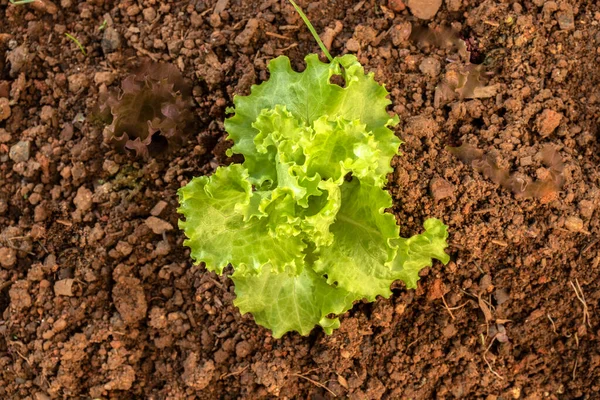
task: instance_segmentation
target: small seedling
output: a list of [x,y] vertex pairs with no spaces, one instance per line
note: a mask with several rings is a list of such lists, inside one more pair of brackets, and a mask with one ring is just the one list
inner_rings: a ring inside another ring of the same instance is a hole
[[73,41],[79,48],[85,57],[87,55],[86,51],[84,47],[79,41],[79,40],[70,34],[69,33],[65,33],[66,37]]
[[[234,144],[227,155],[242,154],[245,162],[218,168],[212,176],[196,177],[179,190],[180,212],[186,219],[179,224],[188,238],[183,244],[191,248],[191,257],[198,263],[204,262],[208,270],[222,274],[226,266],[232,265],[236,296],[235,304],[242,313],[252,313],[257,323],[270,329],[276,339],[292,330],[307,336],[316,324],[329,334],[340,325],[339,316],[351,308],[356,300],[375,301],[377,296],[390,297],[392,283],[400,279],[410,288],[415,288],[421,269],[432,264],[433,257],[447,263],[447,227],[436,218],[424,221],[425,232],[410,238],[401,238],[395,217],[385,211],[392,207],[392,197],[385,189],[392,159],[397,153],[401,142],[390,128],[399,122],[398,117],[389,115],[386,109],[391,102],[386,89],[375,80],[373,73],[366,74],[354,54],[332,58],[306,17],[294,2],[290,0],[329,59],[329,63],[322,63],[316,54],[306,56],[306,68],[301,74],[292,70],[289,58],[281,56],[269,62],[270,79],[252,87],[250,96],[236,96],[230,112],[235,114],[225,121],[225,128]],[[343,87],[332,82],[332,77],[342,75],[344,79]]]
[[175,66],[161,63],[148,63],[143,65],[140,71],[125,78],[122,82],[120,91],[111,92],[99,99],[97,117],[109,125],[104,129],[105,143],[124,151],[129,150],[144,158],[157,155],[179,147],[183,142],[184,137],[183,133],[194,129],[194,119],[192,110],[193,102],[191,95],[191,87]]
[[107,26],[108,23],[107,20],[104,20],[101,25],[100,25],[98,29],[99,31],[103,31]]

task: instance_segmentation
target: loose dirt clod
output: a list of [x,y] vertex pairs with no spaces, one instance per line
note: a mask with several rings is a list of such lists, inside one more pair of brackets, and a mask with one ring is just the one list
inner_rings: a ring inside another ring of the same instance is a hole
[[0,97],[0,122],[9,118],[11,114],[11,110],[8,99],[4,97]]
[[198,361],[199,357],[197,353],[191,352],[183,363],[184,371],[182,378],[186,385],[196,390],[202,390],[208,386],[213,378],[213,372],[215,368],[214,362],[210,360],[206,362],[200,367],[198,367]]
[[14,248],[0,247],[0,266],[1,266],[5,268],[9,268],[13,267],[16,263],[17,259],[17,253],[15,249]]
[[139,279],[131,277],[123,277],[118,280],[112,291],[113,300],[118,311],[124,321],[128,324],[134,325],[146,317],[147,307],[147,302],[145,296],[144,290]]
[[15,163],[24,162],[28,161],[30,156],[30,141],[19,141],[14,145],[10,147],[9,155],[10,159],[14,161]]

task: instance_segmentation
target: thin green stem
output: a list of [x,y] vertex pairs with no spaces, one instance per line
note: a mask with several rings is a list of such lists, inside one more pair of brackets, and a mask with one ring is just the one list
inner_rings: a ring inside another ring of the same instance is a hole
[[307,17],[302,10],[293,0],[288,0],[293,6],[299,14],[302,19],[317,42],[321,49],[329,60],[331,63],[333,60],[333,58],[327,49],[317,33],[315,29]]
[[11,4],[16,5],[21,5],[35,2],[39,0],[9,0]]
[[65,33],[66,36],[76,44],[84,55],[87,56],[86,50],[85,50],[84,46],[80,43],[78,39],[68,33]]

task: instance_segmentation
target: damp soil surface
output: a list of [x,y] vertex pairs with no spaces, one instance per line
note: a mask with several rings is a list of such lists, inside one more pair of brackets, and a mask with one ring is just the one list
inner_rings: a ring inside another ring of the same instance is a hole
[[[341,327],[330,336],[317,329],[306,338],[292,332],[277,340],[233,306],[234,288],[228,276],[221,277],[192,264],[177,225],[177,190],[194,176],[211,174],[220,165],[231,163],[223,120],[235,94],[248,94],[251,85],[268,78],[267,63],[274,57],[287,54],[296,70],[304,69],[303,56],[320,50],[291,6],[284,0],[108,1],[43,0],[18,6],[0,0],[0,397],[4,399],[239,399],[279,398],[322,399],[595,399],[600,391],[600,143],[600,6],[594,1],[492,0],[382,1],[298,1],[335,55],[351,53],[390,90],[391,110],[401,117],[396,133],[404,141],[388,185],[403,237],[417,233],[428,216],[442,218],[449,227],[451,263],[423,269],[417,291],[396,283],[391,298],[358,304],[341,318]],[[166,155],[143,159],[108,145],[93,110],[96,102],[148,59],[174,64],[192,84],[196,129],[185,134],[185,145]],[[65,33],[77,39],[85,53]]]

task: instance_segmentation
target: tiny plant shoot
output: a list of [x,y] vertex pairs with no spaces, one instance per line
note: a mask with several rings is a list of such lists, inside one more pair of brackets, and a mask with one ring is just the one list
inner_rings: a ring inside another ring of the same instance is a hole
[[[235,304],[242,313],[251,313],[257,323],[270,329],[277,339],[291,330],[306,335],[318,324],[329,334],[340,325],[338,316],[351,308],[355,300],[375,301],[377,296],[389,297],[391,283],[401,279],[408,288],[415,288],[421,269],[432,264],[433,257],[447,263],[447,227],[435,218],[424,222],[425,231],[410,238],[402,238],[394,216],[386,211],[393,203],[385,187],[392,157],[397,154],[401,142],[390,128],[398,123],[398,116],[391,117],[385,109],[390,103],[386,89],[375,81],[372,73],[366,74],[354,55],[331,57],[310,23],[294,2],[290,0],[296,8],[331,62],[323,64],[316,54],[307,55],[305,72],[293,72],[288,57],[280,56],[269,62],[270,79],[252,87],[250,96],[236,96],[230,112],[235,114],[225,121],[225,128],[234,144],[228,154],[243,154],[245,162],[218,168],[212,176],[196,177],[179,190],[180,212],[186,218],[178,224],[188,237],[184,244],[191,248],[191,256],[197,263],[204,262],[208,270],[221,274],[228,265],[232,265],[236,296]],[[330,82],[334,75],[344,75],[344,87]]]
[[87,56],[86,50],[79,40],[72,35],[68,33],[65,33],[65,36],[76,44],[84,56]]

